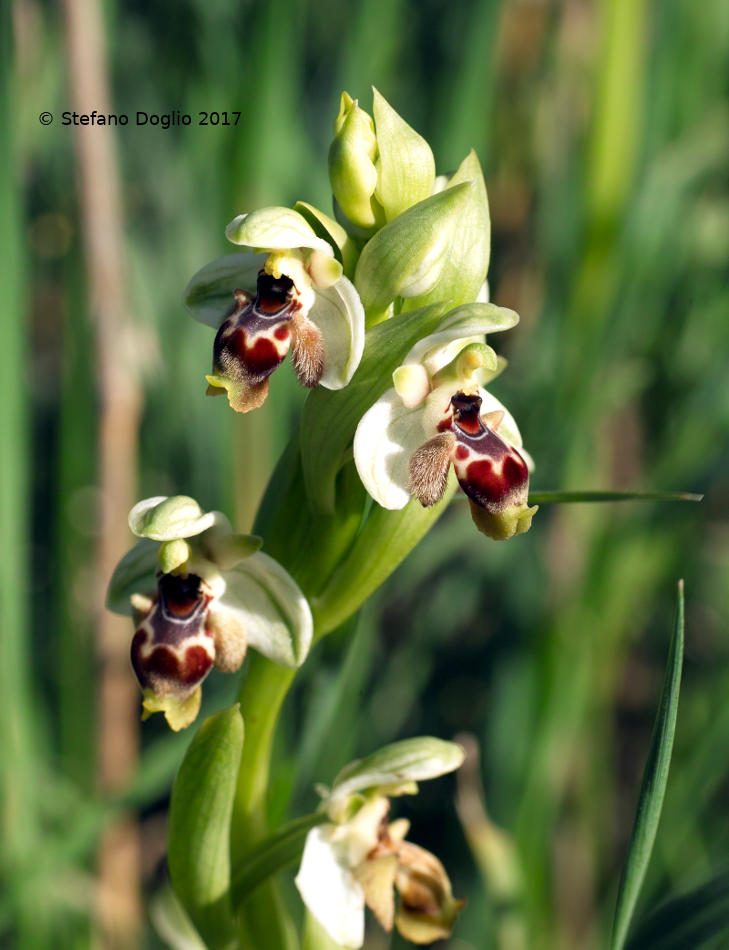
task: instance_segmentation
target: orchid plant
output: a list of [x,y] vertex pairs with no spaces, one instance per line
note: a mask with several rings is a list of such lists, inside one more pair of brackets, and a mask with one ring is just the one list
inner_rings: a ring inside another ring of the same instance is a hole
[[518,314],[488,301],[489,211],[482,171],[472,152],[451,176],[436,176],[432,149],[375,90],[372,116],[344,92],[328,158],[334,217],[305,202],[239,214],[226,226],[227,239],[244,249],[206,264],[190,281],[184,297],[192,316],[215,330],[207,393],[225,394],[232,410],[246,414],[263,405],[273,375],[290,351],[298,382],[309,389],[299,428],[271,478],[252,536],[237,534],[221,512],[205,512],[188,496],[146,498],[131,510],[128,525],[138,541],[121,560],[110,583],[108,607],[132,616],[131,662],[142,691],[143,718],[160,711],[175,731],[192,725],[200,709],[201,685],[212,668],[235,673],[253,647],[237,705],[204,721],[193,740],[172,791],[168,861],[178,920],[188,918],[187,946],[295,950],[300,940],[278,895],[276,873],[291,863],[299,863],[296,884],[308,914],[304,937],[308,950],[362,947],[366,905],[386,931],[396,926],[405,939],[424,945],[450,934],[462,906],[439,859],[406,840],[407,821],[390,819],[390,798],[417,792],[417,782],[455,770],[463,760],[460,747],[432,737],[404,740],[347,766],[322,795],[318,812],[269,829],[265,809],[272,747],[281,705],[312,644],[347,621],[429,530],[459,488],[466,495],[476,528],[489,539],[505,540],[528,531],[538,507],[529,501],[531,463],[515,419],[493,392],[507,363],[492,347],[494,336],[517,326]]

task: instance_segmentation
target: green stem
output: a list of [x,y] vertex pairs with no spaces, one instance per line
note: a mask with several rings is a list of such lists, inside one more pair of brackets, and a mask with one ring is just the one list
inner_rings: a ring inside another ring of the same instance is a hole
[[[240,864],[245,854],[268,835],[266,798],[272,749],[275,730],[282,705],[296,671],[275,664],[259,655],[250,658],[248,673],[241,688],[239,700],[246,729],[246,735],[236,789],[231,830],[231,862],[233,867]],[[270,878],[257,888],[240,909],[238,938],[241,950],[269,950],[272,946],[284,950],[295,950],[298,940],[274,879]]]
[[281,706],[295,675],[295,670],[277,665],[258,654],[250,658],[248,672],[240,691],[239,699],[246,730],[246,740],[243,750],[236,791],[231,842],[231,855],[234,866],[257,843],[267,836],[266,797],[273,740]]

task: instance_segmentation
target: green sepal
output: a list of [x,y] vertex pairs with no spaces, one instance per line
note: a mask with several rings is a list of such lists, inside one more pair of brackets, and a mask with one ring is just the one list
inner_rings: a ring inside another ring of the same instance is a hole
[[451,307],[475,300],[486,278],[490,256],[490,219],[487,195],[481,167],[475,152],[471,151],[449,182],[444,194],[463,188],[464,183],[470,183],[466,200],[460,207],[457,226],[453,232],[436,285],[404,303],[403,310],[412,309],[440,300],[449,300]]
[[184,303],[196,320],[217,330],[226,314],[234,303],[233,289],[237,288],[255,294],[257,283],[257,275],[266,262],[267,254],[254,254],[250,252],[241,252],[226,255],[207,264],[192,277],[184,293]]
[[377,176],[375,196],[384,209],[387,222],[391,221],[412,206],[432,195],[435,178],[435,163],[432,151],[426,140],[408,125],[377,90],[373,87],[373,112],[376,130],[378,157],[376,162]]
[[156,589],[156,573],[158,569],[158,557],[159,543],[146,538],[138,541],[122,558],[117,565],[110,581],[106,597],[106,607],[113,612],[127,616],[133,615],[129,597],[136,593],[153,593]]
[[437,777],[457,769],[463,763],[465,752],[460,745],[429,736],[421,736],[393,743],[361,759],[350,763],[341,770],[334,781],[329,801],[338,800],[369,789],[389,787],[390,796],[400,786]]
[[333,513],[335,504],[335,480],[363,413],[392,385],[392,373],[417,341],[435,331],[445,311],[445,306],[435,305],[419,311],[393,317],[367,331],[363,359],[348,386],[338,392],[317,388],[310,393],[303,407],[301,430],[301,454],[305,485],[310,504],[315,511]]
[[373,505],[368,518],[345,558],[330,578],[322,593],[311,601],[317,637],[334,630],[356,611],[379,586],[383,583],[424,536],[446,509],[457,487],[456,474],[451,470],[443,497],[435,505],[425,508],[414,498],[401,510],[389,510]]
[[169,817],[168,865],[173,888],[206,944],[212,950],[235,946],[235,929],[230,900],[230,866],[229,845],[231,820],[237,775],[243,746],[244,728],[239,706],[235,705],[206,719],[191,742],[172,789]]
[[[376,233],[364,247],[355,270],[355,283],[367,315],[382,313],[396,297],[421,298],[430,293],[428,303],[447,299],[447,294],[435,295],[430,292],[441,286],[441,276],[445,270],[450,273],[448,262],[453,242],[460,246],[455,234],[461,229],[463,215],[469,215],[469,196],[474,186],[469,182],[457,184],[414,205]],[[459,302],[463,299],[474,300],[477,290],[465,298],[459,297]]]

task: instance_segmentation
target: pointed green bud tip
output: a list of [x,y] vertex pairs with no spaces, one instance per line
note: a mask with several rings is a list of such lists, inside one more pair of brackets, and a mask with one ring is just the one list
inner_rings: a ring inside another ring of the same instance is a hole
[[183,699],[172,694],[158,695],[149,689],[144,689],[142,720],[146,721],[153,713],[162,712],[170,728],[176,732],[188,727],[196,719],[200,708],[202,691],[199,686],[192,694]]
[[377,141],[372,118],[345,91],[341,96],[339,113],[335,122],[335,134],[329,150],[329,172],[332,191],[339,207],[347,219],[357,228],[369,230],[384,222],[384,214],[374,195],[377,184],[377,171],[375,165],[377,154]]
[[538,510],[538,506],[530,506],[526,503],[518,504],[507,507],[498,512],[489,511],[469,499],[472,518],[478,529],[488,537],[494,540],[507,540],[530,529],[533,517]]
[[161,544],[158,553],[158,562],[163,573],[167,574],[172,573],[182,567],[189,560],[191,551],[189,546],[185,540],[180,539],[170,541],[166,541]]
[[373,89],[373,109],[375,121],[378,158],[376,163],[377,181],[375,196],[384,209],[387,221],[391,221],[405,210],[432,194],[435,180],[435,161],[429,145],[415,130],[410,127],[377,90]]
[[130,529],[136,536],[164,542],[191,537],[201,533],[215,523],[215,513],[205,513],[194,499],[187,496],[156,496],[144,500],[135,505],[130,512],[128,521]]

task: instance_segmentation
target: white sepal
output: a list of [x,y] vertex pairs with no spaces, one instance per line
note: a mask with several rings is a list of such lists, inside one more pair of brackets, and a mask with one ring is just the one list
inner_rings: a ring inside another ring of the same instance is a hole
[[355,462],[360,478],[371,497],[384,508],[394,510],[403,509],[410,499],[409,484],[409,463],[411,455],[426,440],[421,422],[422,408],[407,408],[393,387],[386,391],[362,417],[356,431],[353,445]]
[[354,286],[347,278],[342,277],[327,288],[315,287],[315,304],[308,313],[308,318],[321,330],[325,353],[325,368],[320,383],[326,388],[332,390],[341,389],[350,381],[360,362],[364,348],[365,336],[365,315],[359,296]]
[[335,830],[332,824],[313,828],[308,833],[298,874],[294,880],[308,910],[337,944],[349,950],[355,950],[364,944],[364,892],[349,869],[341,865],[331,842],[331,834]]
[[307,600],[290,575],[273,559],[259,552],[248,557],[233,568],[224,572],[225,590],[215,604],[216,611],[232,611],[245,629],[249,645],[273,661],[285,666],[296,667],[302,664],[310,647],[313,634],[313,620]]

